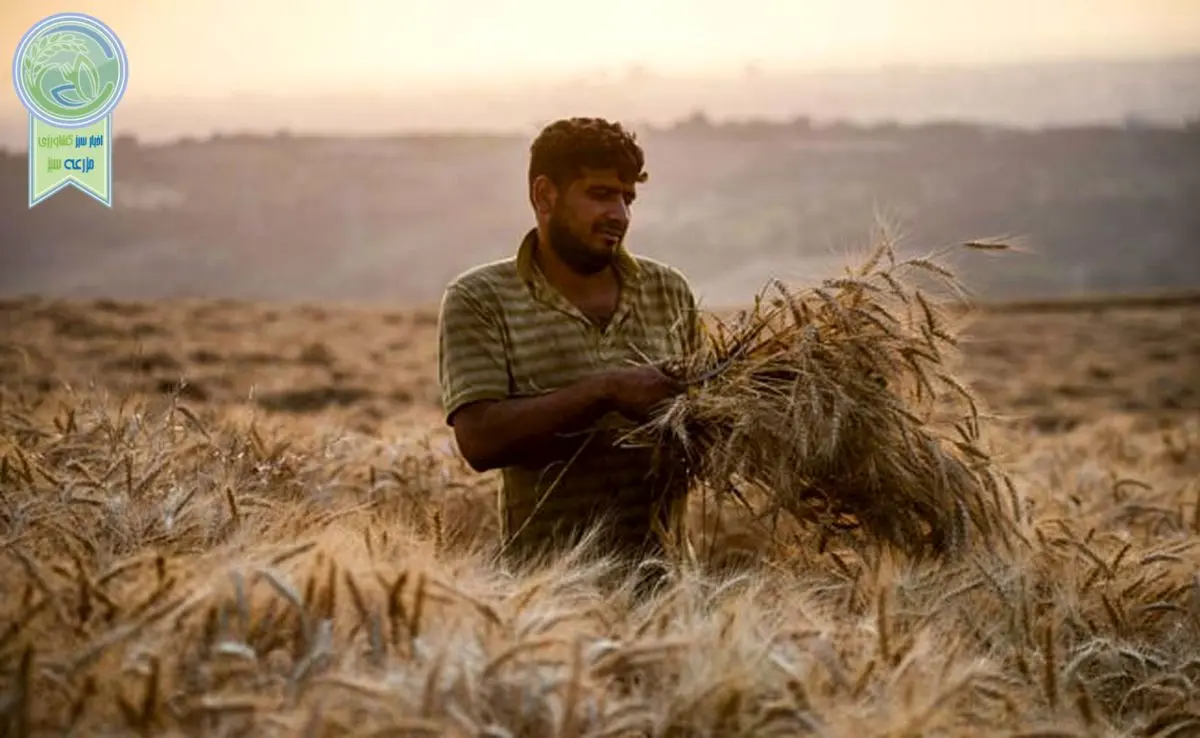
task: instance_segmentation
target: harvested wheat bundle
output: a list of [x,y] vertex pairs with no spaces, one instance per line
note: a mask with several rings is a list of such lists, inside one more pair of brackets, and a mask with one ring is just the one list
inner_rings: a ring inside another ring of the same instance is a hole
[[[936,261],[950,251],[897,262],[891,243],[883,242],[858,269],[811,289],[791,290],[776,280],[730,326],[718,321],[708,327],[700,349],[665,368],[690,388],[625,437],[626,443],[659,447],[659,464],[685,468],[692,481],[719,494],[730,491],[745,505],[748,489],[756,488],[770,503],[770,513],[786,512],[805,525],[816,524],[830,534],[852,529],[913,556],[944,555],[962,549],[966,536],[989,541],[1006,530],[1000,487],[1007,482],[980,447],[979,409],[969,390],[951,374],[947,363],[958,344],[939,305],[939,286],[965,302],[965,293],[951,272]],[[1004,250],[1004,244],[969,243],[963,248]],[[918,275],[933,278],[933,286],[920,289]],[[934,422],[935,412],[950,419]]]

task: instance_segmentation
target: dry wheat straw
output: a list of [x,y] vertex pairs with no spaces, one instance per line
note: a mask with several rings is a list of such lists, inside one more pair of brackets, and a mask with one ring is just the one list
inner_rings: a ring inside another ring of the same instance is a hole
[[[205,413],[203,426],[129,403],[117,413],[84,404],[10,406],[5,399],[0,419],[0,548],[9,553],[0,601],[0,731],[7,735],[672,735],[1193,735],[1200,726],[1200,578],[1200,539],[1189,525],[1197,489],[1189,476],[1198,438],[1184,433],[1169,452],[1151,432],[1113,441],[1083,431],[1057,439],[1008,438],[1031,462],[1002,496],[1028,546],[972,553],[967,562],[931,567],[788,528],[763,532],[770,519],[728,510],[711,545],[720,557],[738,534],[751,538],[762,561],[718,576],[696,567],[673,572],[669,588],[644,603],[599,587],[600,569],[579,556],[518,576],[492,569],[487,554],[466,553],[429,521],[455,522],[438,497],[448,488],[427,474],[429,448],[393,464],[294,434],[289,449],[262,424],[251,433]],[[887,279],[854,274],[824,288],[825,296],[778,306],[791,318],[839,331],[848,323],[913,350],[908,358],[959,409],[952,438],[990,453],[976,433],[974,409],[950,383],[954,332],[930,289],[908,294],[913,323]],[[827,455],[854,437],[855,394],[818,352],[829,336],[794,347],[815,379],[783,390],[764,380],[754,389],[818,430],[803,440],[810,455]],[[695,390],[702,395],[739,376],[771,380],[760,345],[787,335],[766,328]],[[838,302],[854,289],[894,301],[885,311]],[[398,489],[412,496],[412,507],[383,509],[362,503]],[[842,417],[836,424],[788,403],[813,396]],[[911,402],[894,411],[918,429],[930,422],[926,406]],[[226,525],[235,513],[247,535],[211,536],[200,520]],[[759,513],[772,501],[738,481],[745,501]],[[919,434],[895,442],[933,463]],[[954,465],[929,464],[929,478],[954,479]],[[927,392],[902,355],[893,369]],[[473,504],[491,513],[491,490],[480,484]],[[1101,481],[1083,484],[1083,466],[1103,468]],[[373,464],[381,490],[363,495]],[[877,266],[897,263],[884,248],[873,255]],[[951,445],[964,464],[985,460]],[[735,327],[724,336],[727,355],[738,338]]]
[[[681,467],[699,487],[715,491],[755,489],[766,495],[771,512],[788,512],[795,520],[832,531],[861,528],[876,541],[916,555],[943,555],[964,549],[968,542],[1008,544],[1009,521],[1000,498],[1001,473],[981,445],[979,403],[949,365],[958,342],[928,287],[920,288],[914,276],[930,277],[956,300],[965,294],[951,271],[937,261],[950,251],[898,261],[886,243],[877,248],[853,279],[826,280],[821,286],[791,291],[776,279],[755,297],[753,310],[743,312],[731,327],[719,320],[706,329],[704,344],[691,354],[666,363],[663,369],[679,377],[689,389],[628,435],[625,442],[655,447],[661,468]],[[933,411],[956,407],[963,407],[960,417],[939,426],[928,419]],[[961,440],[944,432],[956,428]],[[915,316],[902,308],[918,306]],[[949,392],[939,394],[935,381]]]

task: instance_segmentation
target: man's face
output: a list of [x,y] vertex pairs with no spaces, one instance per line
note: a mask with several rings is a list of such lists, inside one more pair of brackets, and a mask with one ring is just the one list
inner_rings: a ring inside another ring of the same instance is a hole
[[579,274],[594,274],[611,264],[629,226],[631,205],[636,195],[634,184],[622,181],[615,170],[585,170],[582,175],[571,183],[565,190],[558,193],[549,222],[550,243],[555,252],[567,265]]

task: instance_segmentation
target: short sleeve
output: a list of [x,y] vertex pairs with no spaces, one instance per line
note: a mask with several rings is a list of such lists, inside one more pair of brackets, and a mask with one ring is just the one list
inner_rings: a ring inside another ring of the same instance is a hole
[[482,400],[507,398],[509,394],[509,373],[499,317],[459,283],[454,283],[446,290],[440,307],[438,325],[438,377],[444,414],[448,424],[452,424],[452,415],[465,405]]

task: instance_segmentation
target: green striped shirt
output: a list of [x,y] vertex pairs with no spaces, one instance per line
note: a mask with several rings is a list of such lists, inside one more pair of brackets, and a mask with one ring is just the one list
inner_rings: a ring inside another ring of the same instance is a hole
[[[446,288],[439,315],[439,379],[443,408],[447,417],[463,406],[479,400],[500,400],[548,393],[605,369],[678,356],[695,348],[699,327],[696,300],[684,275],[670,266],[620,250],[617,267],[622,285],[618,308],[606,327],[597,326],[548,283],[533,260],[536,230],[528,232],[515,256],[473,268],[455,278]],[[686,491],[679,482],[650,482],[651,450],[618,448],[596,436],[568,465],[561,461],[542,468],[518,466],[503,468],[499,502],[502,533],[511,551],[518,553],[572,541],[582,526],[607,519],[616,546],[636,550],[651,541],[654,502],[664,496],[678,503]],[[556,483],[534,515],[530,516],[550,485]],[[605,425],[620,421],[615,417],[605,418]],[[673,511],[661,511],[663,523]]]

